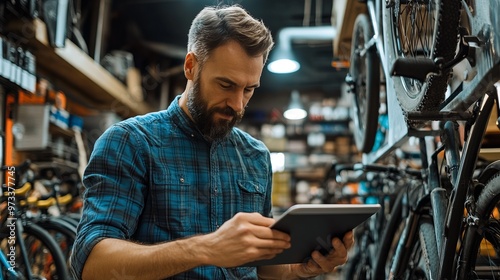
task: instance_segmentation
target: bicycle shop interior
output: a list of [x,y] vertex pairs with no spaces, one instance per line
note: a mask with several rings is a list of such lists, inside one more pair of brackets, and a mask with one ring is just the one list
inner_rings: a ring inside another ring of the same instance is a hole
[[[3,223],[8,217],[7,198],[15,193],[19,220],[42,216],[65,216],[64,227],[75,231],[82,206],[83,174],[95,142],[111,125],[129,118],[165,109],[185,88],[184,59],[186,55],[187,34],[192,20],[203,7],[211,5],[239,4],[271,30],[275,45],[263,70],[259,87],[253,96],[238,127],[264,143],[270,152],[272,164],[272,211],[277,218],[295,204],[391,204],[395,188],[419,188],[415,184],[429,160],[422,158],[423,148],[438,150],[444,119],[456,121],[462,146],[467,136],[467,121],[462,120],[463,114],[472,112],[475,103],[464,97],[467,107],[462,110],[447,97],[455,94],[461,98],[460,92],[469,83],[489,89],[493,83],[475,82],[475,76],[482,75],[478,60],[462,62],[483,52],[482,46],[491,46],[488,59],[492,65],[484,75],[488,80],[499,80],[500,65],[498,41],[483,39],[500,27],[498,18],[489,22],[492,28],[468,33],[465,55],[446,73],[462,77],[446,83],[446,95],[438,106],[462,112],[452,116],[440,114],[413,114],[400,107],[397,99],[388,88],[390,66],[381,61],[374,65],[365,55],[379,56],[376,44],[385,37],[375,29],[363,37],[355,28],[364,14],[368,30],[380,24],[377,9],[383,10],[387,3],[409,6],[408,1],[344,0],[182,0],[16,0],[0,2],[0,142],[2,146],[0,157],[4,171],[0,210]],[[371,219],[356,228],[356,244],[350,253],[348,262],[333,272],[314,279],[379,279],[371,275],[371,270],[351,264],[365,257],[354,249],[377,238],[385,224],[378,218]],[[500,159],[500,134],[497,110],[492,110],[478,154],[477,171]],[[271,63],[286,51],[299,63],[293,72],[271,68]],[[370,91],[369,72],[376,68],[376,100],[361,91]],[[74,236],[58,243],[67,259]],[[305,115],[298,118],[286,116],[285,112],[292,107],[304,109]],[[9,253],[8,240],[4,238],[0,245],[5,254]],[[8,189],[10,176],[15,176],[15,189]],[[32,271],[43,270],[45,266],[33,264]],[[356,48],[369,45],[360,56]],[[459,5],[473,5],[471,0],[463,0]],[[16,167],[19,172],[11,174],[9,167]],[[486,5],[500,6],[496,0]],[[364,61],[352,59],[356,55]]]

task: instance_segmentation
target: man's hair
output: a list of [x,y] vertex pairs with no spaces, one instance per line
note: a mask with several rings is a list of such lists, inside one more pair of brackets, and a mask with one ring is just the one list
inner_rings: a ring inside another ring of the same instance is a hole
[[194,18],[189,31],[187,52],[193,52],[202,66],[210,54],[214,49],[232,40],[238,42],[245,50],[249,56],[256,56],[263,55],[264,64],[274,44],[270,30],[264,25],[262,21],[256,19],[241,7],[237,5],[232,6],[210,7],[206,7]]

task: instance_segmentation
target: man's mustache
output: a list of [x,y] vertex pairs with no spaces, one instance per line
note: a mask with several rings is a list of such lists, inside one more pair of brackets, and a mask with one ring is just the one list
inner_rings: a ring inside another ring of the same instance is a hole
[[238,112],[234,110],[230,107],[225,107],[227,108],[214,108],[212,111],[215,113],[219,113],[231,116],[237,118],[243,116],[244,112],[244,110],[240,112]]

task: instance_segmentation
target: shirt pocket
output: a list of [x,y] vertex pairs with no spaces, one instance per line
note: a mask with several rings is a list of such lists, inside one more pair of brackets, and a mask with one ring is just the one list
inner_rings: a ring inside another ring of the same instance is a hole
[[237,182],[239,189],[239,198],[240,202],[239,204],[241,212],[257,212],[263,214],[265,199],[266,188],[263,184],[259,184],[259,182],[255,181],[242,180],[238,180]]
[[157,180],[153,185],[152,198],[152,203],[154,215],[154,220],[155,224],[173,233],[171,234],[185,233],[192,228],[193,215],[194,211],[192,209],[193,205],[191,197],[191,186],[187,184],[172,183],[164,182],[161,180]]

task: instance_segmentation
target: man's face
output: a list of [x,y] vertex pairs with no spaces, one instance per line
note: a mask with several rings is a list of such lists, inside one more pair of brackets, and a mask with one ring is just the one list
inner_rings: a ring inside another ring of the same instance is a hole
[[249,57],[239,44],[234,42],[230,42],[216,48],[200,69],[199,63],[193,79],[193,85],[189,91],[187,105],[189,111],[193,119],[202,133],[208,138],[213,140],[222,138],[226,136],[236,124],[240,122],[244,114],[245,108],[248,102],[252,96],[255,88],[259,86],[259,82],[263,66],[263,60],[262,56],[256,57]]
[[[244,109],[239,112],[237,112],[228,106],[224,107],[208,107],[209,102],[205,100],[201,90],[200,76],[198,75],[193,82],[193,86],[189,95],[188,96],[188,101],[187,106],[198,128],[208,138],[213,140],[222,138],[226,136],[236,124],[240,122],[244,114]],[[226,116],[228,118],[218,118],[215,114]]]

